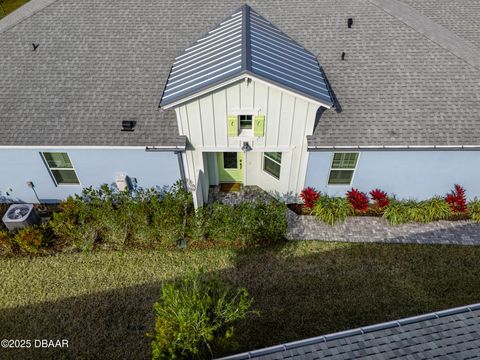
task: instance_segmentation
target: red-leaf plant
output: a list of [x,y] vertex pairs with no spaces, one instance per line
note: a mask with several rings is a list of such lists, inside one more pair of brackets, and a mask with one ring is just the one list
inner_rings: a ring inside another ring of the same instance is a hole
[[380,210],[388,206],[390,203],[387,193],[377,188],[373,190],[369,193],[372,199]]
[[467,202],[465,194],[465,189],[461,186],[455,183],[454,188],[451,192],[451,193],[446,195],[445,200],[449,205],[452,211],[458,213],[463,213],[467,211]]
[[366,194],[354,188],[351,189],[351,190],[346,193],[348,201],[349,201],[351,205],[354,209],[355,210],[362,212],[366,212],[368,210],[369,200]]
[[304,189],[301,192],[300,196],[306,208],[311,209],[315,206],[320,196],[320,192],[316,191],[317,190],[311,187],[308,187]]

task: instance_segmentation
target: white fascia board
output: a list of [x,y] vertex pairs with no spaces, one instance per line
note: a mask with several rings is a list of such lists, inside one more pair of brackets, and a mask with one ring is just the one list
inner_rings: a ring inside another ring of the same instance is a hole
[[[282,146],[258,147],[253,144],[253,148],[248,152],[288,152],[296,148],[295,146]],[[197,147],[196,150],[204,152],[229,152],[236,151],[242,152],[241,147],[243,141],[239,141],[238,148],[232,147]],[[249,140],[244,140],[247,141]]]
[[414,150],[480,150],[480,145],[385,145],[383,146],[309,146],[306,148],[310,151],[327,151],[338,150],[342,151],[349,150]]
[[48,145],[0,145],[0,149],[74,149],[97,150],[150,150],[148,149],[157,150],[155,149],[168,151],[169,150],[174,151],[185,150],[185,146],[82,146],[70,146]]

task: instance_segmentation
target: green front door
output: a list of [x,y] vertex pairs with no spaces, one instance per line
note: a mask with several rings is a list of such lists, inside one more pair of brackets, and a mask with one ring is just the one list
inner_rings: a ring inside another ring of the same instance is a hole
[[244,176],[244,162],[243,158],[244,156],[243,152],[223,152],[221,153],[217,153],[217,160],[219,176],[219,180],[221,183],[238,182],[242,183]]

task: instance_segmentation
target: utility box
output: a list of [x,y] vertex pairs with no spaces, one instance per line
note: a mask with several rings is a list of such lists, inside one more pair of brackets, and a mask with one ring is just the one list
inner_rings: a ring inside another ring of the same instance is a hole
[[117,188],[121,191],[127,191],[131,190],[131,183],[130,179],[127,175],[123,174],[119,174],[121,175],[118,175],[115,181]]
[[23,228],[33,225],[40,224],[41,219],[38,213],[32,204],[12,204],[8,209],[2,219],[4,223],[8,230],[12,231]]

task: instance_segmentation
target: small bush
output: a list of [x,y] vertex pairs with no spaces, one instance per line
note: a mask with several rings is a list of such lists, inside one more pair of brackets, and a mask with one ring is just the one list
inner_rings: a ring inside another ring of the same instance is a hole
[[6,256],[10,256],[15,254],[18,250],[18,246],[13,239],[13,236],[8,231],[0,230],[0,255]]
[[434,197],[434,198],[424,201],[419,204],[420,212],[421,215],[419,221],[426,223],[434,221],[442,220],[446,220],[453,214],[448,204],[442,198],[438,197]]
[[54,233],[60,240],[74,248],[84,250],[91,250],[97,245],[105,248],[120,249],[126,246],[134,246],[173,245],[183,234],[183,220],[185,216],[185,205],[189,213],[193,213],[193,205],[191,195],[186,192],[178,182],[168,190],[162,193],[152,189],[136,189],[132,192],[114,190],[105,184],[98,189],[88,188],[83,191],[81,195],[69,198],[59,205],[59,212],[55,213],[50,223]]
[[213,204],[204,209],[202,214],[206,235],[210,240],[242,245],[265,245],[281,241],[283,240],[287,228],[286,213],[286,205],[277,201],[266,202],[258,200],[253,202],[245,202],[235,205],[229,205],[218,203]]
[[480,199],[476,198],[474,200],[470,201],[470,202],[468,205],[468,209],[470,218],[474,221],[476,222],[480,222]]
[[322,195],[313,210],[313,214],[326,223],[332,225],[339,221],[344,221],[346,217],[353,214],[353,209],[348,200],[344,198],[334,197],[330,197],[326,195]]
[[[0,203],[0,219],[2,218],[8,209],[11,204],[9,203]],[[0,220],[0,231],[4,230],[5,232],[7,229],[4,224],[3,221]]]
[[440,197],[436,197],[431,199],[419,202],[413,200],[401,201],[394,200],[386,207],[383,214],[383,218],[387,219],[392,225],[396,225],[411,222],[419,222],[426,223],[441,220],[445,220],[449,218],[451,214],[450,206]]
[[198,274],[191,273],[183,280],[165,284],[162,289],[161,298],[154,306],[157,317],[154,333],[147,335],[152,338],[152,359],[206,359],[238,348],[234,336],[234,323],[248,315],[253,301],[245,288],[235,288],[230,284],[223,281],[217,276],[209,275],[202,272]]
[[467,202],[465,193],[465,189],[461,186],[455,183],[454,188],[451,192],[451,193],[446,195],[445,200],[449,205],[452,211],[456,213],[463,213],[467,211]]
[[301,191],[300,196],[303,202],[305,207],[309,209],[313,209],[313,208],[316,204],[320,196],[320,192],[316,191],[315,189],[311,187],[307,187]]
[[50,239],[47,233],[47,229],[43,226],[30,226],[19,230],[13,237],[13,241],[23,250],[29,253],[33,253],[37,252],[41,248],[47,246]]
[[93,223],[90,205],[78,197],[69,197],[68,199],[60,203],[56,212],[55,211],[52,218],[49,222],[49,225],[53,232],[57,241],[66,247],[85,251],[92,250],[98,238],[98,229]]
[[375,189],[369,192],[372,199],[376,205],[379,209],[383,209],[389,205],[390,201],[388,197],[387,193],[379,189]]
[[351,190],[346,193],[347,198],[350,204],[353,208],[355,210],[361,212],[366,212],[368,209],[369,202],[368,198],[366,194],[358,190],[359,189],[352,188]]

